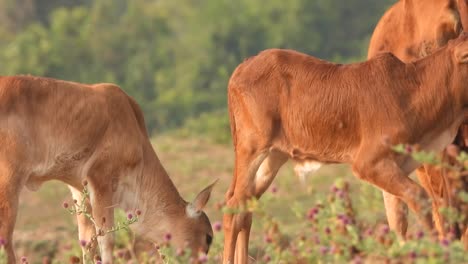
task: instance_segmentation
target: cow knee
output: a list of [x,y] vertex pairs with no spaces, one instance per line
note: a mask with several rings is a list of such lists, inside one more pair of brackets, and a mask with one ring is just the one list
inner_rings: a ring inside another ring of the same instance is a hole
[[356,164],[352,166],[352,168],[353,174],[360,180],[367,181],[369,182],[373,177],[374,174],[375,176],[375,171],[372,167],[365,164]]

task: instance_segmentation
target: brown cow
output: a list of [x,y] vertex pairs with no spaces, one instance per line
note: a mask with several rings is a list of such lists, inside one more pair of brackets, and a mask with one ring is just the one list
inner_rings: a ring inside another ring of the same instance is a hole
[[[298,166],[312,168],[309,163],[349,163],[356,176],[403,200],[416,214],[425,227],[432,229],[432,215],[426,210],[429,205],[425,191],[407,176],[420,165],[407,155],[399,155],[390,149],[392,145],[400,143],[419,144],[423,150],[440,151],[453,140],[467,110],[468,92],[468,35],[464,35],[437,52],[417,62],[406,64],[390,53],[385,53],[366,62],[344,65],[329,63],[295,51],[274,49],[264,51],[240,64],[231,76],[228,87],[228,106],[235,152],[235,164],[233,180],[226,194],[227,206],[235,208],[242,205],[250,198],[259,198],[269,186],[278,170],[289,158]],[[248,245],[252,214],[244,211],[232,214],[227,212],[224,216],[224,263],[247,263]]]
[[[152,147],[145,127],[142,111],[134,100],[113,84],[102,84],[88,85],[45,78],[25,76],[0,77],[0,237],[6,240],[6,251],[8,255],[8,263],[15,263],[12,237],[18,205],[18,198],[23,185],[35,191],[43,181],[55,179],[67,183],[72,192],[74,199],[81,201],[82,180],[87,179],[90,192],[90,204],[99,229],[107,230],[114,225],[114,207],[130,210],[140,209],[142,213],[138,222],[131,226],[139,234],[156,243],[163,241],[166,232],[171,232],[174,246],[190,248],[195,256],[200,250],[207,252],[210,246],[213,234],[209,219],[202,210],[209,198],[212,185],[203,190],[192,203],[188,203],[182,198],[163,167]],[[103,263],[112,263],[113,235],[106,235],[98,238]],[[79,230],[79,238],[88,242],[95,233],[95,226],[83,216],[78,216]]]
[[[403,0],[396,3],[387,10],[377,25],[370,42],[368,53],[368,58],[372,58],[380,52],[391,52],[404,62],[411,62],[426,56],[443,46],[451,39],[456,38],[464,29],[468,29],[468,0],[436,0],[432,1],[414,0]],[[443,205],[456,207],[460,213],[465,213],[465,221],[457,224],[452,227],[457,238],[463,234],[462,230],[466,230],[464,237],[466,247],[468,248],[468,212],[465,205],[458,198],[458,191],[468,191],[468,177],[445,177],[446,172],[432,166],[425,165],[417,170],[418,179],[429,194],[433,200],[433,215],[437,230],[442,238],[446,233],[444,220],[439,213],[438,208]],[[404,203],[393,195],[383,192],[389,226],[401,236],[405,239],[407,227],[407,209]],[[463,150],[468,152],[468,136],[468,124],[460,128],[455,144]],[[448,159],[447,153],[441,154]]]

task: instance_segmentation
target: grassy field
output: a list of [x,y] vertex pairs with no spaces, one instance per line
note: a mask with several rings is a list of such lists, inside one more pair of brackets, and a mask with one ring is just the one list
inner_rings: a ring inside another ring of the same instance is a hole
[[[325,166],[316,173],[307,177],[303,184],[294,174],[289,161],[280,171],[270,189],[258,203],[253,203],[249,206],[254,213],[254,222],[251,234],[250,255],[259,263],[348,263],[352,261],[356,263],[455,263],[468,262],[458,242],[443,246],[423,238],[417,241],[404,244],[399,243],[392,233],[387,235],[383,205],[380,193],[373,187],[366,183],[357,181],[352,175],[348,167],[343,165]],[[62,206],[62,201],[72,199],[67,188],[59,182],[48,182],[37,192],[23,191],[15,233],[15,240],[18,256],[28,256],[29,263],[45,263],[47,259],[56,263],[67,263],[70,256],[75,255],[80,256],[75,219]],[[232,177],[233,153],[231,146],[213,144],[201,139],[193,139],[162,136],[154,138],[153,143],[157,153],[184,198],[190,201],[204,186],[219,178],[206,210],[213,224],[218,225],[222,220],[222,212],[219,208]],[[223,232],[216,232],[214,244],[208,256],[208,263],[218,263],[222,250]],[[117,235],[117,249],[130,248],[129,236],[123,231]],[[415,234],[420,231],[418,223],[411,217],[409,234]],[[170,263],[184,263],[183,257],[179,258],[168,253],[166,261]],[[349,219],[349,223],[342,223],[343,218]]]

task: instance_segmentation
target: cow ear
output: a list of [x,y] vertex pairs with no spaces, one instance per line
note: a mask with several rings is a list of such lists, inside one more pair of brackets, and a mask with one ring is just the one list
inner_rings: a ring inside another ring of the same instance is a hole
[[455,56],[458,62],[459,63],[464,64],[468,63],[468,42],[465,42],[455,47]]
[[198,216],[206,205],[210,197],[211,193],[212,190],[214,186],[218,181],[218,179],[217,178],[214,182],[200,192],[196,197],[193,202],[188,205],[187,206],[187,212],[189,216]]

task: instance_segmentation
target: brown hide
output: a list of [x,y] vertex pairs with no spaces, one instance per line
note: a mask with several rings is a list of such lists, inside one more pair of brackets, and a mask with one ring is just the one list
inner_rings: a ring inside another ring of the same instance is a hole
[[[372,58],[381,52],[391,52],[405,62],[410,62],[426,56],[443,46],[451,39],[455,38],[461,33],[463,29],[468,30],[468,0],[436,0],[432,1],[416,0],[404,0],[396,3],[387,10],[377,25],[371,39],[368,52],[368,58]],[[437,209],[442,205],[452,206],[465,216],[465,221],[455,224],[454,228],[457,237],[461,236],[468,223],[468,211],[464,210],[465,206],[458,196],[459,191],[468,191],[468,176],[450,177],[450,173],[428,165],[417,170],[418,178],[433,200],[435,223],[440,235],[445,236],[448,227]],[[391,208],[387,208],[387,214],[396,214],[395,218],[389,215],[389,221],[394,218],[397,223],[389,223],[393,227],[400,226],[397,231],[404,237],[406,230],[407,220],[403,210],[399,209],[392,213]],[[468,136],[468,124],[460,127],[456,145],[463,150],[467,150]],[[464,238],[467,249],[468,247],[468,237]],[[443,157],[447,157],[447,153],[443,153]],[[394,204],[394,208],[399,206]]]
[[[212,185],[200,193],[193,203],[188,203],[182,199],[159,160],[151,145],[145,126],[142,111],[135,101],[114,84],[99,84],[89,85],[31,76],[0,77],[0,238],[5,240],[8,263],[15,263],[12,239],[18,205],[18,198],[23,185],[35,191],[44,181],[55,179],[68,184],[74,199],[81,201],[82,180],[87,180],[90,192],[90,204],[93,216],[97,223],[96,227],[84,216],[78,216],[79,232],[80,239],[91,242],[97,228],[101,228],[105,231],[113,227],[114,208],[119,207],[127,211],[141,210],[140,220],[131,226],[135,232],[154,242],[162,242],[165,234],[170,231],[175,246],[191,248],[196,257],[199,250],[207,251],[210,245],[212,234],[211,225],[207,217],[201,210],[208,200]],[[113,238],[111,234],[98,237],[103,263],[112,263]]]
[[[431,213],[427,211],[427,195],[422,188],[407,176],[420,165],[405,155],[397,155],[390,147],[399,143],[418,144],[423,150],[440,151],[448,144],[453,141],[466,113],[464,106],[468,103],[468,65],[465,61],[465,56],[468,52],[468,35],[463,35],[435,53],[416,62],[406,64],[388,52],[365,62],[345,65],[330,63],[295,51],[274,49],[264,51],[240,64],[231,76],[228,87],[228,106],[235,151],[235,165],[232,183],[226,194],[226,204],[230,207],[242,206],[248,199],[261,196],[271,183],[280,167],[290,158],[297,166],[308,167],[313,163],[350,163],[356,176],[401,199],[417,214],[422,224],[431,231],[432,225]],[[248,241],[252,220],[252,213],[244,212],[224,215],[224,263],[247,263]]]

